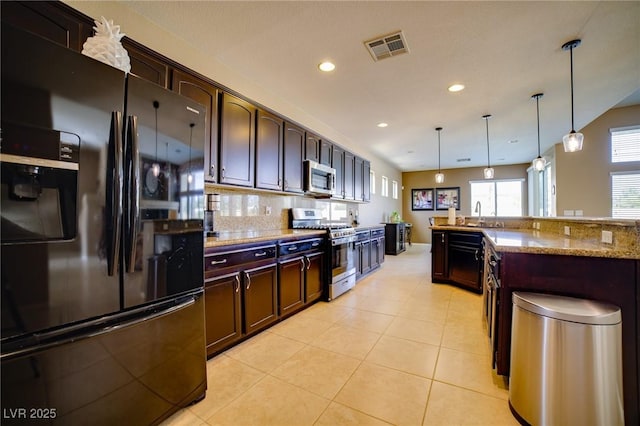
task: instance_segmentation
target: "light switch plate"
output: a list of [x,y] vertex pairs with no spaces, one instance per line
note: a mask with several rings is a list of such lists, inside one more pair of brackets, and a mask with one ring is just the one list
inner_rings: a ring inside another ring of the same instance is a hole
[[569,236],[570,236],[570,227],[568,226],[564,226],[564,235]]
[[611,231],[604,231],[603,229],[602,234],[601,240],[603,243],[612,244],[613,242],[613,235]]

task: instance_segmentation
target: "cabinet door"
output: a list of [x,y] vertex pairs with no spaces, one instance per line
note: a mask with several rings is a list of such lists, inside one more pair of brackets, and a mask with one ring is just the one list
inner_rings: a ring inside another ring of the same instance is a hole
[[26,1],[2,1],[0,14],[4,23],[6,22],[78,52],[82,51],[83,45],[87,38],[93,35],[93,22],[68,6],[60,2]]
[[266,327],[277,320],[278,316],[277,311],[277,265],[276,263],[243,271],[243,294],[244,330],[247,335]]
[[361,157],[355,157],[354,162],[354,196],[356,201],[363,201],[364,197],[363,177],[364,161]]
[[450,244],[449,247],[448,259],[449,279],[459,284],[469,288],[475,291],[481,291],[481,268],[480,249],[463,245]]
[[361,242],[355,242],[354,245],[354,259],[356,271],[356,279],[359,279],[363,272],[362,244]]
[[304,130],[290,123],[285,123],[284,142],[284,191],[288,192],[303,193],[303,163],[305,144],[305,134]]
[[368,273],[371,269],[371,264],[370,241],[363,241],[362,244],[362,273],[364,274]]
[[287,315],[302,307],[304,303],[304,279],[306,264],[303,256],[299,256],[288,260],[279,262],[279,312],[281,316]]
[[379,241],[379,257],[378,259],[380,264],[382,264],[384,262],[385,258],[385,237],[382,237],[378,239]]
[[332,150],[333,144],[326,140],[320,140],[320,163],[324,165],[331,166],[332,162]]
[[173,70],[171,89],[176,92],[197,102],[205,106],[207,110],[205,120],[206,125],[205,134],[205,168],[204,173],[205,181],[214,183],[217,182],[218,142],[218,101],[220,90],[211,84],[184,72],[177,70]]
[[362,175],[363,183],[363,195],[362,200],[365,202],[370,202],[371,197],[370,174],[371,167],[369,161],[364,160],[363,165],[363,171]]
[[322,296],[324,288],[324,252],[318,252],[306,255],[305,258],[307,264],[305,274],[305,290],[306,294],[305,303],[310,303],[318,299]]
[[320,138],[312,133],[306,132],[305,153],[305,159],[311,160],[316,162],[320,162]]
[[345,195],[344,188],[344,171],[345,151],[341,148],[337,146],[334,146],[332,152],[332,166],[336,171],[336,189],[334,198],[343,199]]
[[379,267],[380,265],[380,259],[379,261],[380,255],[379,251],[380,249],[380,240],[377,238],[373,239],[371,239],[370,246],[370,265],[371,269],[375,269]]
[[220,182],[230,184],[250,187],[254,185],[255,132],[255,124],[256,108],[250,103],[224,92],[221,108],[221,115],[220,160]]
[[447,233],[440,231],[432,231],[432,281],[440,281],[448,279],[448,265],[447,246],[448,242]]
[[205,314],[206,336],[207,355],[210,355],[227,347],[236,340],[240,338],[242,332],[241,328],[240,281],[240,277],[238,273],[228,275],[210,280],[205,283]]
[[283,151],[283,132],[284,124],[283,120],[274,115],[262,110],[258,110],[257,117],[256,142],[256,188],[267,189],[282,190],[282,173]]
[[123,47],[127,50],[130,60],[131,69],[130,73],[150,82],[160,85],[161,87],[168,88],[168,64],[164,62],[151,51],[126,38],[122,40]]
[[355,162],[355,155],[345,150],[344,161],[344,198],[348,200],[355,200],[354,182]]

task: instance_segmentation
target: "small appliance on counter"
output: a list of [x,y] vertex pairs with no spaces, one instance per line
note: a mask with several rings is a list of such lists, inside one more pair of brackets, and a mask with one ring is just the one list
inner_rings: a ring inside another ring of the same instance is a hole
[[215,212],[220,210],[220,194],[207,194],[207,201],[204,221],[205,237],[215,237],[219,236],[219,232],[215,230]]

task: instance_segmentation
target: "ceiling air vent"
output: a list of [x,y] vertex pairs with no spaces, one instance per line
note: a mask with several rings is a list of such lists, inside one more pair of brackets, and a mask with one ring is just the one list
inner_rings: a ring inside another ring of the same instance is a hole
[[403,33],[399,31],[364,42],[365,45],[375,61],[399,55],[399,54],[408,53],[408,48]]

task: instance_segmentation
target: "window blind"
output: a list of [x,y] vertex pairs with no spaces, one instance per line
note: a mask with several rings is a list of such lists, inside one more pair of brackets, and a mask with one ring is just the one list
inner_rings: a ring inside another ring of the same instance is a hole
[[640,126],[638,127],[619,129],[611,129],[611,159],[613,163],[636,161],[640,161]]
[[612,173],[612,217],[617,218],[640,219],[640,172],[633,172],[629,173]]

